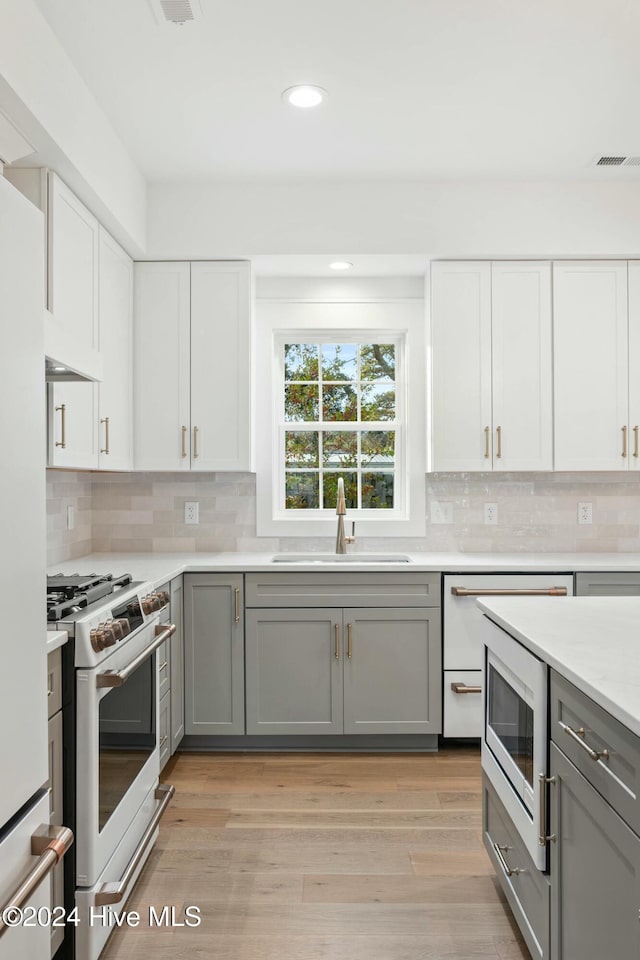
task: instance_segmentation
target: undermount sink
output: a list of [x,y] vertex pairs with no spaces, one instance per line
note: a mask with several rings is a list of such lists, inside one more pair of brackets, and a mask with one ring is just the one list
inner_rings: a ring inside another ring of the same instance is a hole
[[376,554],[352,553],[348,554],[320,553],[299,554],[295,553],[285,553],[283,554],[275,554],[272,558],[272,563],[298,563],[303,564],[352,563],[356,564],[369,563],[407,563],[411,562],[407,555],[399,554]]

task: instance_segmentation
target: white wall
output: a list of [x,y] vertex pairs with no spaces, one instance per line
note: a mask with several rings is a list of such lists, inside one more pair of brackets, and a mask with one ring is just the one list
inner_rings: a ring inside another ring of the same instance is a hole
[[406,254],[415,253],[443,257],[640,257],[640,182],[461,182],[356,182],[301,184],[154,184],[149,186],[148,258],[240,258],[256,254],[317,253]]
[[0,0],[0,106],[37,148],[42,163],[52,166],[132,255],[139,255],[146,248],[146,182],[124,146],[33,0]]

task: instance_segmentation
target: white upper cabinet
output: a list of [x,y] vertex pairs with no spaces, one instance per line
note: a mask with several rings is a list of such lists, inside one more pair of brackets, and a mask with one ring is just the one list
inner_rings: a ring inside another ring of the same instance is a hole
[[250,393],[251,389],[250,348],[250,299],[251,287],[250,266],[249,262],[200,262],[191,264],[191,424],[192,432],[191,469],[200,471],[249,470],[251,457],[250,440]]
[[437,471],[478,471],[491,469],[491,264],[486,262],[437,262],[432,264],[431,275],[433,469]]
[[99,225],[96,219],[55,174],[50,173],[48,188],[48,308],[51,314],[45,325],[45,354],[77,371],[99,380],[102,375],[100,351],[99,317]]
[[134,309],[134,363],[135,469],[162,470],[242,471],[251,469],[250,367],[251,361],[251,279],[249,262],[171,263],[136,263]]
[[629,261],[628,266],[628,303],[629,325],[629,428],[630,432],[629,453],[629,469],[640,470],[640,261]]
[[103,379],[98,386],[99,438],[99,468],[105,470],[132,470],[133,448],[132,346],[133,272],[133,262],[101,226],[100,231],[100,274],[99,307],[101,352],[103,360]]
[[99,463],[98,384],[91,382],[75,382],[52,382],[48,386],[48,466],[80,469],[98,469]]
[[431,272],[433,408],[433,469],[439,471],[531,471],[552,469],[551,269],[548,262],[435,262]]
[[134,303],[134,465],[137,470],[182,470],[190,468],[190,264],[178,262],[155,262],[135,264]]
[[[627,282],[627,263],[618,261],[554,262],[553,302],[554,306],[554,379],[555,469],[560,470],[627,470],[631,461],[635,467],[637,459],[633,457],[633,429],[629,437],[629,336]],[[634,291],[633,300],[637,308],[637,295]]]
[[551,265],[547,262],[494,262],[492,266],[492,339],[493,469],[504,471],[544,471],[553,469],[553,457]]

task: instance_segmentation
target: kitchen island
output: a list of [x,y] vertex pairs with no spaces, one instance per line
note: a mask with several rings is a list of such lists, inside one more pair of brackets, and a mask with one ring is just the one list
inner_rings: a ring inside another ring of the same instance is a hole
[[[522,836],[503,803],[505,786],[496,781],[489,756],[483,791],[483,840],[532,956],[557,960],[599,960],[604,956],[625,960],[640,956],[640,630],[640,602],[637,598],[579,597],[549,602],[546,598],[482,601],[479,606],[487,617],[485,640],[493,648],[492,631],[501,633],[505,650],[525,648],[546,665],[548,720],[545,770],[532,769],[528,775],[532,784],[539,787],[540,806],[532,809],[535,833],[548,851],[548,874],[535,867]],[[516,752],[524,771],[526,763],[520,738]],[[490,749],[483,741],[483,769]]]

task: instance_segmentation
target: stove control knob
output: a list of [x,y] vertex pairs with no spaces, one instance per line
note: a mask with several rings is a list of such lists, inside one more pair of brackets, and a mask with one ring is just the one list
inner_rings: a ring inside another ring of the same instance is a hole
[[120,640],[124,637],[121,621],[118,619],[108,621],[109,628],[113,631],[116,641]]
[[115,645],[117,640],[116,633],[112,622],[107,622],[98,625],[98,631],[102,631],[103,635],[103,648]]
[[106,645],[104,641],[104,631],[98,628],[90,630],[90,640],[93,650],[98,653],[104,650]]
[[170,594],[166,591],[157,591],[157,595],[160,600],[162,608],[163,607],[169,604],[170,600]]
[[150,596],[146,596],[148,597],[143,598],[141,602],[142,609],[144,614],[147,615],[151,614],[154,610],[153,602]]
[[121,619],[114,621],[119,624],[122,632],[122,638],[126,637],[131,631],[130,622],[125,618],[121,618]]
[[160,610],[162,606],[161,600],[158,594],[154,592],[151,594],[150,598],[152,602],[154,612]]

